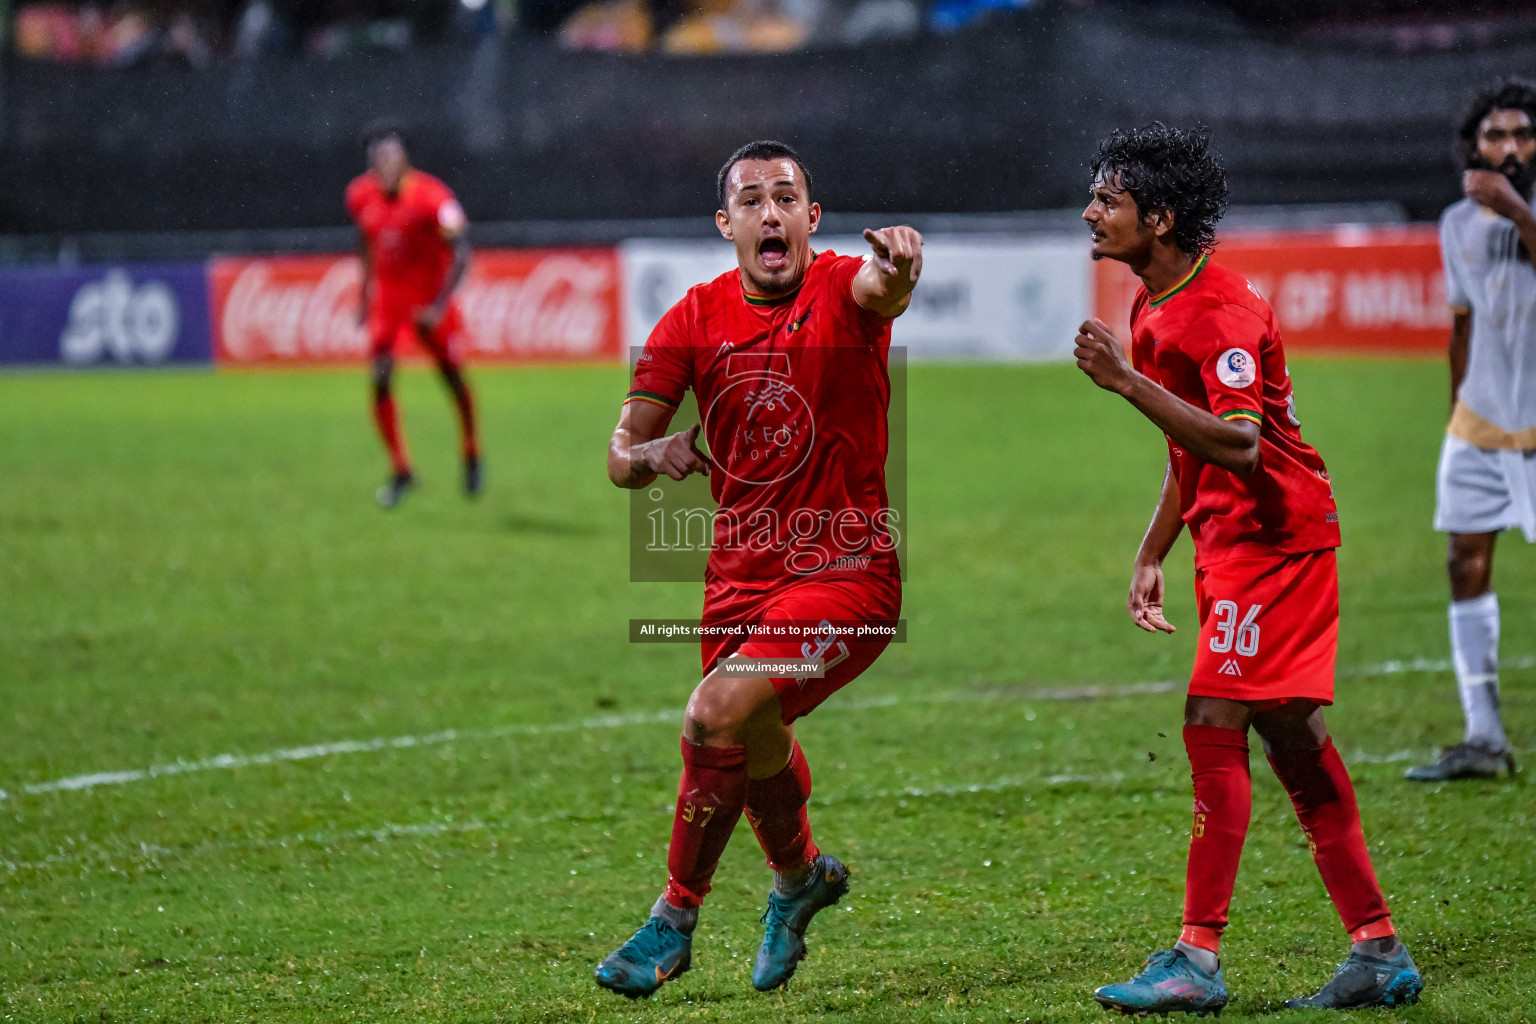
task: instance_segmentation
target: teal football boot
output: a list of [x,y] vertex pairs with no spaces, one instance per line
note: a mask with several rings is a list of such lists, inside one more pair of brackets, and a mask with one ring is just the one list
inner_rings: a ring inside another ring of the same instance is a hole
[[821,853],[814,864],[815,869],[802,891],[790,896],[782,896],[776,892],[770,893],[767,907],[761,919],[765,927],[765,935],[756,958],[752,981],[758,991],[768,991],[786,984],[805,955],[804,933],[814,915],[819,911],[838,902],[849,890],[849,870],[837,859]]
[[596,969],[595,978],[600,986],[633,999],[651,995],[664,983],[686,972],[691,967],[691,937],[658,917],[651,917],[631,939],[604,960]]
[[1153,953],[1145,962],[1140,973],[1127,982],[1104,986],[1094,991],[1094,997],[1103,1007],[1127,1014],[1145,1015],[1151,1013],[1185,1012],[1203,1016],[1210,1014],[1218,1016],[1229,1000],[1219,963],[1214,973],[1202,971],[1182,950],[1170,949]]
[[1393,1007],[1417,1003],[1424,984],[1423,977],[1403,946],[1393,958],[1384,959],[1353,952],[1337,970],[1331,980],[1312,996],[1295,998],[1284,1003],[1287,1008],[1351,1009],[1369,1007]]

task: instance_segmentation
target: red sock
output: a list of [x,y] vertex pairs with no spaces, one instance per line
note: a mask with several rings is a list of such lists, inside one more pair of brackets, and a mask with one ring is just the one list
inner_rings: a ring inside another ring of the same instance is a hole
[[1246,732],[1205,726],[1184,726],[1183,737],[1191,764],[1194,787],[1194,815],[1186,879],[1183,941],[1218,953],[1220,936],[1225,927],[1244,841],[1250,820],[1252,795]]
[[409,474],[410,470],[409,458],[399,423],[398,413],[392,394],[388,392],[374,395],[373,414],[378,431],[387,448],[395,474]]
[[1298,818],[1307,837],[1318,871],[1347,931],[1358,941],[1396,934],[1367,849],[1352,782],[1330,736],[1321,748],[1298,751],[1275,751],[1269,754],[1270,765],[1290,796]]
[[467,383],[461,379],[458,384],[451,389],[460,424],[461,438],[461,453],[465,460],[477,459],[479,455],[478,439],[474,401]]
[[747,786],[746,815],[771,867],[778,872],[791,871],[807,864],[820,853],[813,840],[806,806],[812,783],[811,773],[799,744],[795,742],[787,766],[771,778],[749,781]]
[[746,754],[744,746],[713,747],[692,744],[685,739],[681,742],[684,763],[668,856],[669,879],[664,898],[675,907],[699,907],[710,889],[713,873],[744,807],[748,783]]

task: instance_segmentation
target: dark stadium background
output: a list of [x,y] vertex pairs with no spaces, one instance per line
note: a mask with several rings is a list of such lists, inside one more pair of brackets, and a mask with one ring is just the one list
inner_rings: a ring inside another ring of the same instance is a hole
[[[985,212],[1067,207],[1078,201],[1091,144],[1113,126],[1159,118],[1212,126],[1228,163],[1237,204],[1391,202],[1413,219],[1430,219],[1456,195],[1447,135],[1472,83],[1536,64],[1536,6],[1528,3],[1119,3],[1022,0],[1022,9],[980,9],[967,24],[943,32],[921,23],[904,38],[850,47],[836,32],[814,33],[795,51],[770,55],[576,51],[559,31],[575,0],[468,8],[459,0],[293,4],[289,28],[257,45],[235,38],[247,3],[186,0],[148,8],[197,14],[207,45],[195,58],[162,49],[138,55],[129,67],[6,54],[0,90],[0,253],[11,260],[49,257],[63,236],[105,232],[236,231],[342,227],[340,191],[360,166],[359,133],[372,119],[389,116],[411,132],[420,162],[454,183],[477,222],[639,220],[691,217],[712,209],[712,172],[746,133],[793,139],[818,171],[823,205],[836,211]],[[335,235],[277,239],[119,239],[142,257],[194,248],[335,247]],[[595,241],[626,229],[546,226],[525,237],[540,242]],[[10,34],[27,5],[11,1],[6,22]],[[69,256],[91,256],[92,240],[64,246]],[[327,17],[349,33],[324,35]],[[678,13],[656,9],[658,26]]]

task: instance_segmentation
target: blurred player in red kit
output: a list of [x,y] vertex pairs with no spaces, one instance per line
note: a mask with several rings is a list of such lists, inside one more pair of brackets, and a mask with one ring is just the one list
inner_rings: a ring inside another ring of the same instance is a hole
[[465,493],[473,497],[481,490],[481,466],[473,397],[464,376],[461,351],[462,317],[452,297],[470,264],[466,215],[451,191],[440,179],[412,167],[402,133],[394,127],[378,127],[365,137],[370,169],[352,181],[345,192],[346,207],[359,228],[359,253],[364,269],[359,319],[369,329],[374,419],[392,463],[392,476],[376,495],[381,506],[392,509],[415,482],[391,386],[396,353],[413,339],[431,355],[452,395],[460,423]]
[[1322,708],[1333,703],[1339,605],[1335,553],[1341,538],[1331,484],[1320,455],[1303,440],[1278,326],[1271,309],[1243,277],[1209,259],[1228,196],[1225,174],[1204,133],[1153,125],[1107,138],[1093,162],[1092,199],[1083,215],[1093,235],[1093,256],[1126,262],[1142,281],[1132,311],[1132,359],[1100,320],[1084,322],[1076,341],[1077,364],[1095,384],[1123,397],[1165,433],[1169,456],[1158,506],[1136,557],[1127,608],[1136,624],[1147,631],[1175,632],[1163,615],[1163,560],[1187,524],[1194,544],[1200,631],[1182,731],[1194,781],[1194,816],[1186,878],[1184,928],[1174,947],[1153,954],[1135,979],[1096,990],[1100,1004],[1125,1013],[1219,1011],[1228,999],[1218,954],[1251,811],[1248,730],[1258,732],[1274,772],[1290,795],[1325,886],[1354,944],[1348,958],[1322,990],[1285,1005],[1334,1009],[1415,1002],[1424,982],[1395,931],[1367,850],[1352,783],[1326,729]]
[[[690,967],[692,935],[719,858],[744,812],[775,874],[752,980],[759,991],[785,985],[805,954],[804,934],[812,916],[848,892],[849,869],[816,847],[806,811],[812,779],[793,724],[872,665],[890,637],[838,633],[838,624],[894,623],[900,613],[901,583],[885,483],[890,382],[887,363],[892,320],[906,309],[921,270],[921,236],[904,226],[863,233],[873,252],[860,257],[811,250],[820,215],[803,160],[782,142],[755,142],[733,153],[717,176],[719,231],[735,248],[739,267],[694,288],[664,315],[648,338],[608,451],[608,477],[621,488],[647,488],[662,473],[678,481],[693,473],[707,474],[718,508],[705,584],[703,624],[810,624],[807,640],[776,641],[762,636],[704,636],[701,653],[703,676],[684,710],[681,777],[668,856],[669,881],[645,925],[596,969],[598,984],[629,997],[646,996]],[[704,423],[667,435],[672,416],[689,388],[696,396]],[[781,661],[790,658],[820,663],[825,676],[803,673]],[[701,428],[711,455],[696,447]]]

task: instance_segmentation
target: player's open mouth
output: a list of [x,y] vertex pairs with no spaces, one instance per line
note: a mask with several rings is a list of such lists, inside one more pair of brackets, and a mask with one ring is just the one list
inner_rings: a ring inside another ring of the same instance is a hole
[[768,238],[761,241],[759,247],[759,259],[763,266],[769,269],[779,269],[788,263],[788,245],[783,239],[775,238]]

